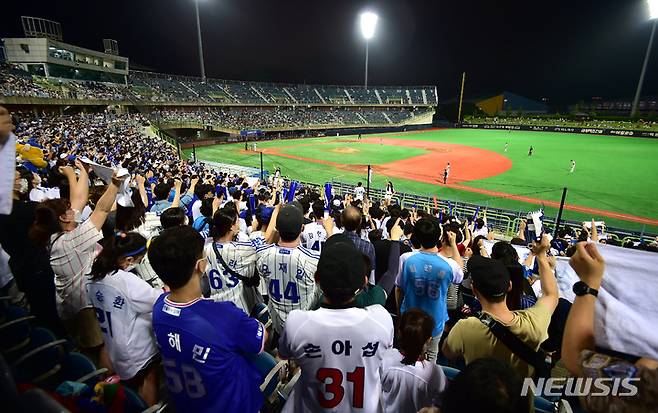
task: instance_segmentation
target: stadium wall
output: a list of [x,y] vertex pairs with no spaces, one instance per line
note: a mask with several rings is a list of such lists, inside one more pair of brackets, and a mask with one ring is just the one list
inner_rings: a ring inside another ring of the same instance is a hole
[[658,138],[658,132],[654,131],[628,130],[613,129],[591,128],[569,127],[547,126],[513,125],[478,124],[462,124],[460,128],[475,129],[511,130],[529,131],[550,132],[572,133],[600,135],[610,135],[634,137],[653,138]]

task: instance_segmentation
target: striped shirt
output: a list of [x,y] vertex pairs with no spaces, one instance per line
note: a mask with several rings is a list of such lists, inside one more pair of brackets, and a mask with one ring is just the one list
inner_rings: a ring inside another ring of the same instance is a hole
[[277,333],[281,333],[288,315],[294,309],[306,310],[312,309],[319,298],[320,289],[316,287],[314,276],[316,271],[320,255],[316,252],[300,246],[292,248],[283,247],[273,244],[257,248],[257,268],[260,276],[267,281],[269,300],[268,304],[273,326]]
[[[205,250],[210,265],[206,271],[209,281],[211,294],[210,298],[216,301],[231,301],[248,315],[256,304],[260,303],[260,299],[252,288],[244,288],[244,284],[239,278],[230,274],[216,257],[212,242],[205,245]],[[244,277],[249,278],[255,275],[256,255],[256,245],[260,244],[260,239],[250,242],[244,242],[214,243],[224,262],[233,270]]]
[[84,308],[91,307],[91,303],[87,298],[86,285],[88,281],[86,275],[90,272],[92,263],[101,249],[98,241],[103,238],[102,234],[91,221],[87,220],[71,231],[55,234],[51,238],[50,264],[55,275],[56,303],[59,316],[63,319],[70,319]]

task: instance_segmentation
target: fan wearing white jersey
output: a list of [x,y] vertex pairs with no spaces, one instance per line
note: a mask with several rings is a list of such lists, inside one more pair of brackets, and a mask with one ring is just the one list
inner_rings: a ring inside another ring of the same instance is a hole
[[275,224],[280,237],[279,243],[264,246],[257,249],[257,268],[260,276],[266,280],[269,299],[268,303],[274,331],[280,334],[286,321],[288,315],[292,310],[299,309],[306,310],[312,308],[317,302],[319,294],[314,277],[320,255],[299,245],[303,221],[302,210],[291,204],[285,204],[277,213]]
[[312,209],[313,211],[314,222],[305,225],[301,237],[301,241],[305,248],[320,252],[323,245],[327,238],[327,233],[324,227],[324,205],[319,201],[313,203]]
[[355,307],[355,294],[367,284],[365,264],[362,254],[352,243],[343,241],[333,242],[331,236],[324,247],[315,277],[325,295],[320,309],[313,311],[292,311],[289,315],[279,345],[279,356],[284,359],[294,359],[301,368],[301,375],[282,412],[383,412],[380,369],[385,351],[392,347],[394,329],[390,314],[380,305],[374,305],[361,309]]
[[119,376],[128,385],[135,388],[143,399],[151,406],[159,401],[158,392],[159,385],[158,381],[159,359],[158,352],[152,332],[152,312],[153,306],[163,290],[153,288],[145,281],[131,271],[146,255],[146,239],[139,232],[123,233],[107,240],[102,251],[93,262],[91,270],[91,280],[86,287],[88,296],[94,307],[112,365]]
[[237,211],[231,202],[216,211],[213,217],[213,223],[211,231],[213,242],[206,244],[204,248],[209,264],[206,271],[210,289],[210,298],[216,301],[230,301],[243,310],[246,314],[250,314],[255,305],[261,303],[261,297],[253,287],[258,285],[259,280],[255,273],[256,257],[256,246],[263,244],[264,240],[259,239],[246,242],[233,241],[240,231]]
[[420,309],[412,308],[401,315],[398,328],[397,348],[391,348],[384,353],[382,368],[382,387],[384,399],[384,411],[394,413],[415,413],[425,407],[437,405],[440,394],[446,386],[446,378],[440,366],[435,363],[426,360],[425,354],[431,340],[435,323],[432,317]]
[[357,200],[363,201],[366,190],[363,186],[362,182],[358,182],[356,187],[354,189],[354,199]]

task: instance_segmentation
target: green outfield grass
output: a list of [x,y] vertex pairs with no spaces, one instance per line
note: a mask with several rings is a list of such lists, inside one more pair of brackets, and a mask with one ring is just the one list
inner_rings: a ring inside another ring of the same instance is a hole
[[[458,129],[445,129],[413,133],[397,133],[363,136],[369,138],[381,136],[402,139],[452,143],[491,150],[507,156],[513,163],[512,168],[505,173],[485,179],[461,183],[467,186],[559,202],[563,187],[569,188],[567,203],[587,207],[658,219],[658,140],[638,138],[538,132]],[[420,149],[350,142],[339,142],[333,137],[329,138],[258,142],[258,148],[280,148],[283,153],[349,165],[373,164],[377,165],[419,155],[426,152]],[[333,180],[351,183],[366,179],[364,174],[326,165],[264,154],[264,168],[272,170],[279,165],[284,174],[296,179],[320,184]],[[533,204],[414,181],[395,179],[396,190],[458,201],[478,203],[487,206],[525,211],[538,207],[542,204]],[[198,159],[258,167],[260,160],[258,153],[245,153],[243,143],[197,148]],[[609,225],[636,230],[643,230],[643,224],[604,218]],[[566,210],[564,218],[578,220],[590,219],[590,215]],[[372,186],[383,188],[389,178],[375,173]],[[339,153],[334,150],[348,147],[358,148],[358,153]],[[569,161],[576,159],[577,168],[575,173],[569,174]],[[536,149],[530,159],[526,153],[530,144]],[[644,230],[658,233],[657,227],[647,225]],[[503,154],[505,142],[510,144],[508,152]],[[556,214],[554,209],[546,208],[548,214]]]

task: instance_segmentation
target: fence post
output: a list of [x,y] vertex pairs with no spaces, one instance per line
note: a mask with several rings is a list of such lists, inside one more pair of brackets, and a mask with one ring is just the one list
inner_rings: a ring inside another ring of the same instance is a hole
[[263,161],[263,153],[261,150],[260,155],[260,178],[262,182],[264,174]]
[[555,225],[555,228],[553,233],[553,237],[557,236],[556,235],[561,222],[564,205],[567,193],[567,189],[568,188],[564,187],[561,199],[560,206],[558,214]]

